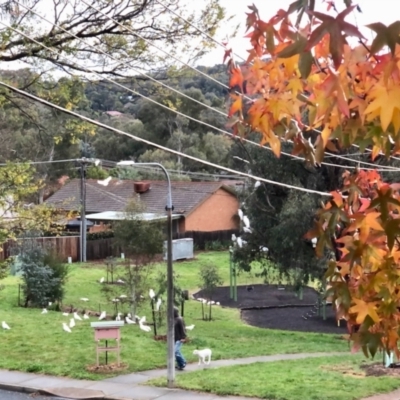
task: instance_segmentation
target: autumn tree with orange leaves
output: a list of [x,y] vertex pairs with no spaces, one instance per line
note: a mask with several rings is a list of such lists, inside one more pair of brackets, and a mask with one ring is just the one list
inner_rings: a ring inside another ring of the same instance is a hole
[[[280,9],[268,20],[262,20],[256,7],[250,5],[247,17],[248,37],[251,43],[247,62],[241,65],[236,63],[230,49],[224,54],[229,66],[232,101],[229,124],[237,135],[244,136],[251,132],[259,132],[263,145],[268,145],[279,158],[282,141],[293,142],[293,155],[302,155],[307,162],[317,166],[323,161],[325,149],[335,153],[351,146],[359,147],[361,152],[369,151],[373,160],[379,155],[390,157],[400,153],[400,20],[386,26],[379,22],[367,26],[374,34],[373,42],[368,41],[356,26],[347,21],[348,17],[360,8],[350,0],[336,1],[296,0],[285,10]],[[355,170],[343,174],[343,187],[335,191],[317,214],[314,228],[307,234],[308,238],[318,237],[317,255],[322,255],[327,247],[335,255],[327,267],[326,276],[338,316],[347,320],[354,350],[362,349],[366,355],[374,355],[379,350],[393,351],[399,356],[398,344],[400,332],[400,184],[386,184],[376,171]],[[326,12],[315,11],[315,4],[326,6]]]

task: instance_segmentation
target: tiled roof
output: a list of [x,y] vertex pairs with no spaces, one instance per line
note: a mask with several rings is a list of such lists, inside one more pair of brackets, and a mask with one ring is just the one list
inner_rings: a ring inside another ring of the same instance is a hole
[[[121,180],[114,178],[109,182],[108,186],[104,186],[97,183],[97,180],[89,179],[86,182],[86,213],[95,213],[107,211],[124,211],[129,201],[136,196],[140,197],[140,201],[146,205],[145,211],[152,213],[160,213],[165,211],[167,196],[167,185],[166,181],[151,181],[149,191],[139,195],[134,192],[134,180]],[[229,185],[227,181],[222,182],[172,182],[172,201],[174,208],[174,213],[188,214],[211,195],[221,188],[226,189],[226,196],[231,196],[234,191],[233,186]],[[80,179],[73,179],[46,200],[46,204],[52,204],[62,209],[79,211],[80,207]]]

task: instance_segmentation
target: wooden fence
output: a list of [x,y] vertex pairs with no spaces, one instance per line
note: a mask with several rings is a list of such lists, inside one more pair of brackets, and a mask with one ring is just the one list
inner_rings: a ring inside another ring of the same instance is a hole
[[[191,231],[174,234],[173,239],[189,238],[193,238],[195,249],[200,250],[206,250],[208,242],[208,249],[212,249],[211,244],[225,244],[230,243],[232,234],[238,235],[238,230],[224,230],[222,231],[207,232],[195,231]],[[50,237],[34,238],[40,245],[53,248],[66,262],[70,256],[73,262],[80,261],[80,243],[79,236],[64,236],[60,237]],[[87,260],[101,260],[111,256],[120,256],[122,250],[114,245],[114,238],[106,238],[104,239],[87,240]],[[2,251],[0,251],[0,262],[11,256],[15,253],[15,242],[10,240],[2,245]],[[19,239],[20,241],[33,239]]]

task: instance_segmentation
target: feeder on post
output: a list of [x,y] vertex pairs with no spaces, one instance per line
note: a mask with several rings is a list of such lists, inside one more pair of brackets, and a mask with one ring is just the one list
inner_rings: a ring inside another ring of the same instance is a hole
[[[105,352],[106,360],[106,364],[108,364],[108,352],[117,352],[117,366],[120,366],[120,327],[124,326],[124,321],[106,321],[104,322],[92,322],[91,327],[95,329],[96,353],[96,362],[97,368],[99,365],[99,356],[100,352]],[[108,340],[116,340],[116,345],[108,348]],[[105,346],[99,346],[100,340],[105,340]]]

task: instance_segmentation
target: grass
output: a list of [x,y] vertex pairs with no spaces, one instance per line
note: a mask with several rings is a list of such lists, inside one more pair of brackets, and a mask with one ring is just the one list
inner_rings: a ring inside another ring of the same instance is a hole
[[[50,311],[44,315],[37,309],[27,309],[16,307],[19,277],[9,277],[0,282],[5,287],[0,292],[0,321],[5,320],[11,327],[10,331],[0,330],[0,341],[2,349],[0,360],[0,368],[57,375],[85,379],[103,379],[104,376],[86,371],[86,366],[95,364],[94,334],[87,321],[79,321],[71,334],[65,333],[62,329],[62,322],[69,322],[60,312]],[[185,307],[185,320],[187,325],[196,324],[195,328],[189,335],[192,341],[185,346],[185,354],[191,354],[194,348],[212,347],[214,359],[222,359],[283,353],[347,351],[348,347],[346,342],[333,335],[282,331],[261,329],[245,325],[241,320],[239,310],[217,307],[213,309],[215,320],[211,322],[201,321],[201,306],[199,302],[188,301]],[[126,372],[130,372],[165,367],[166,363],[166,344],[153,339],[152,334],[143,332],[135,325],[122,327],[122,361],[130,364]],[[72,265],[66,291],[65,305],[72,304],[80,309],[87,307],[93,310],[106,310],[109,314],[113,313],[112,305],[106,303],[101,294],[99,280],[105,273],[105,266],[98,263],[84,266],[77,264]],[[181,287],[189,289],[191,294],[198,290],[198,273],[199,265],[206,262],[215,262],[226,284],[229,280],[228,252],[214,253],[200,253],[194,261],[174,263],[174,267],[178,275]],[[245,276],[240,276],[237,283],[247,284],[256,281]],[[142,309],[139,314],[149,316],[148,309]],[[87,304],[80,301],[81,296],[91,300]],[[161,333],[165,334],[165,325]]]
[[[186,389],[206,391],[222,395],[237,395],[262,398],[270,400],[305,400],[351,400],[360,399],[378,393],[385,393],[400,387],[399,377],[366,377],[359,367],[363,360],[361,356],[344,356],[326,357],[300,360],[272,362],[228,367],[216,369],[208,369],[182,374],[177,374],[176,383],[178,387]],[[165,385],[165,379],[158,378],[147,383],[157,386]]]

